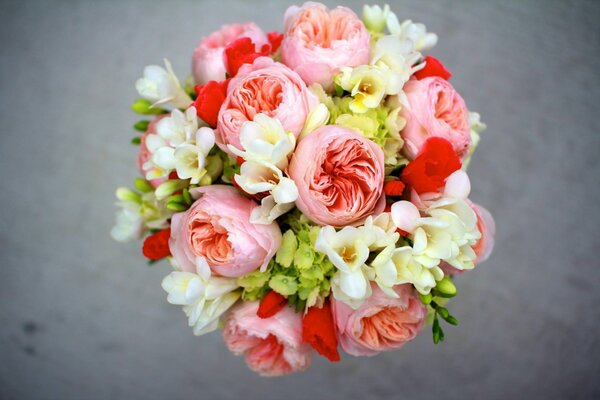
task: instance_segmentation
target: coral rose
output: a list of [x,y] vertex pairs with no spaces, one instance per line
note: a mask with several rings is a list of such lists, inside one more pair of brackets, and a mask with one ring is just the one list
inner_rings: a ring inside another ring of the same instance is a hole
[[333,77],[341,67],[368,64],[370,55],[370,35],[363,23],[352,10],[345,7],[340,7],[330,10],[324,5],[316,2],[307,2],[302,7],[292,6],[287,9],[284,18],[284,37],[281,48],[283,62],[297,72],[307,84],[318,83],[327,89],[332,89]]
[[381,213],[385,206],[385,198],[383,194],[384,174],[384,156],[380,146],[349,129],[334,125],[329,125],[317,129],[300,141],[289,165],[288,172],[291,178],[295,181],[299,194],[296,205],[307,217],[316,223],[338,227],[359,224],[370,215]]
[[401,135],[405,143],[403,149],[405,156],[411,160],[415,158],[429,137],[442,137],[450,142],[458,156],[462,158],[467,154],[471,141],[470,128],[468,118],[468,111],[464,101],[448,81],[436,76],[424,78],[420,80],[411,80],[405,84],[403,89],[406,95],[401,100],[403,107],[401,111],[402,115],[406,120],[406,125]]
[[247,365],[254,371],[264,376],[277,376],[307,369],[310,365],[310,349],[308,345],[302,342],[302,317],[300,313],[295,313],[291,308],[286,307],[273,316],[267,319],[263,319],[257,316],[259,302],[243,302],[231,310],[223,330],[224,340],[230,351],[237,355],[245,355]]
[[333,312],[338,332],[338,339],[343,349],[349,354],[356,356],[372,356],[383,351],[388,351],[400,348],[407,342],[415,338],[423,326],[427,313],[426,308],[420,301],[414,288],[409,284],[398,285],[393,288],[399,298],[394,298],[385,294],[376,284],[372,283],[372,294],[356,311],[344,303],[337,300],[333,301]]
[[267,57],[259,57],[251,64],[245,64],[239,70],[237,75],[229,83],[226,99],[219,112],[216,134],[216,142],[221,149],[231,155],[231,151],[226,146],[230,144],[239,149],[244,150],[240,143],[239,135],[242,124],[247,121],[252,121],[255,115],[261,113],[279,120],[286,131],[291,131],[296,137],[300,133],[309,114],[318,104],[317,98],[308,89],[298,74],[282,64],[278,63]]
[[251,272],[260,267],[265,267],[280,246],[282,237],[278,225],[274,223],[267,225],[256,225],[249,222],[250,215],[253,209],[258,206],[254,201],[243,196],[233,186],[213,185],[191,189],[190,194],[197,199],[187,211],[173,215],[171,225],[170,250],[178,266],[185,272],[196,272],[197,257],[203,257],[213,272],[226,277],[238,277]]
[[224,50],[230,43],[240,38],[246,37],[250,38],[256,47],[256,50],[260,50],[263,45],[269,43],[267,36],[255,23],[249,23],[225,25],[219,30],[212,33],[207,37],[202,39],[193,54],[192,63],[192,72],[196,83],[202,85],[207,83],[212,80],[217,81],[223,81],[226,77],[226,70],[224,62]]

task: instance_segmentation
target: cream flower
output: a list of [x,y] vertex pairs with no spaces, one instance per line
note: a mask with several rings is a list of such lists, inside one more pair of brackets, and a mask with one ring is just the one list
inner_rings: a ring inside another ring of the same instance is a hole
[[427,32],[424,24],[420,23],[414,23],[410,20],[404,20],[401,25],[394,13],[389,13],[387,19],[387,26],[390,34],[396,36],[401,39],[409,39],[413,44],[414,50],[420,52],[429,50],[434,47],[437,42],[438,38],[436,34]]
[[390,13],[393,14],[390,10],[389,4],[385,4],[383,9],[378,5],[369,6],[364,4],[362,12],[362,19],[365,25],[370,32],[379,33],[383,32],[385,30]]
[[228,145],[229,150],[236,155],[241,157],[248,161],[264,161],[274,165],[280,169],[285,169],[288,164],[288,157],[295,147],[296,143],[296,139],[292,132],[286,132],[279,120],[271,118],[264,114],[256,114],[253,121],[248,121],[243,124],[240,133],[240,142],[245,151],[241,151],[232,145]]
[[142,97],[154,102],[154,106],[170,102],[178,108],[186,109],[192,101],[190,97],[181,86],[172,69],[170,62],[165,59],[165,63],[166,69],[156,65],[151,65],[144,68],[143,77],[137,80],[135,87]]
[[332,288],[334,295],[338,300],[343,301],[354,307],[358,307],[362,301],[370,295],[370,289],[368,271],[365,264],[370,254],[369,245],[374,242],[374,236],[367,230],[349,226],[345,227],[338,232],[332,226],[325,226],[320,229],[315,245],[316,250],[327,255],[329,259],[338,270],[332,280]]
[[378,67],[383,71],[387,73],[388,79],[386,92],[391,95],[400,93],[404,85],[413,74],[424,67],[424,63],[419,63],[422,55],[417,51],[415,51],[413,41],[393,35],[388,35],[380,38],[376,41],[372,49],[370,64]]
[[238,288],[237,279],[211,276],[210,268],[203,257],[197,257],[196,264],[196,273],[177,271],[171,272],[162,282],[162,287],[168,294],[167,301],[171,304],[183,306],[183,310],[188,317],[189,326],[193,328],[195,335],[201,335],[216,330],[221,316],[239,299],[240,295]]
[[139,205],[136,204],[134,207],[123,207],[117,212],[115,224],[110,233],[113,239],[120,242],[124,242],[141,239],[144,231],[143,219],[142,218],[139,211]]
[[186,179],[191,178],[190,183],[197,184],[207,171],[205,168],[208,155],[215,143],[215,136],[213,130],[207,127],[201,127],[196,134],[195,143],[185,143],[178,146],[175,150],[173,155],[175,159],[175,168],[180,179]]
[[354,68],[348,67],[341,68],[341,73],[335,77],[335,82],[345,90],[350,92],[353,99],[349,105],[350,109],[356,113],[364,113],[370,108],[377,108],[386,94],[388,86],[389,79],[388,74],[389,71],[366,65],[362,65]]
[[327,124],[330,118],[330,113],[328,108],[324,103],[319,103],[309,114],[306,121],[304,126],[300,134],[300,139],[317,129]]
[[431,289],[435,287],[438,281],[442,279],[444,275],[442,269],[437,265],[431,267],[421,264],[415,256],[414,249],[409,246],[404,246],[394,250],[391,256],[391,261],[394,265],[397,273],[396,278],[396,284],[409,283],[413,284],[419,293],[424,294],[430,293]]
[[469,112],[469,124],[470,128],[471,144],[469,148],[466,156],[463,162],[462,169],[466,171],[470,163],[471,157],[474,152],[480,141],[480,135],[487,127],[487,125],[481,121],[479,113],[475,112]]

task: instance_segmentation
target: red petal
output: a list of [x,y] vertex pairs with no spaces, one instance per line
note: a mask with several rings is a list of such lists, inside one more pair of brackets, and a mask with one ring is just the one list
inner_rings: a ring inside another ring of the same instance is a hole
[[337,340],[330,303],[328,301],[320,308],[315,306],[309,308],[303,319],[303,340],[308,343],[320,354],[324,356],[334,363],[340,360],[340,356],[337,349]]
[[198,116],[204,121],[212,127],[216,127],[219,113],[221,106],[225,100],[227,90],[228,80],[222,82],[210,81],[206,84],[202,86],[196,86],[197,97],[194,104]]
[[285,297],[278,293],[274,291],[270,291],[262,300],[257,311],[257,316],[263,319],[268,318],[276,314],[286,305],[287,301]]
[[415,77],[420,80],[427,77],[437,76],[442,78],[448,81],[452,75],[438,59],[429,55],[425,57],[425,62],[426,64],[424,68],[414,73]]
[[397,197],[401,196],[404,190],[405,186],[405,185],[401,180],[397,179],[386,182],[384,185],[384,191],[387,196],[393,196]]
[[280,33],[276,32],[269,32],[267,35],[271,48],[271,54],[275,53],[279,48],[281,44],[284,35]]
[[406,185],[415,190],[418,194],[432,192],[437,192],[444,184],[447,177],[452,173],[461,167],[461,162],[452,145],[448,140],[438,137],[431,137],[425,143],[418,156],[406,166],[402,173],[400,178]]
[[144,256],[151,260],[158,260],[171,255],[168,242],[172,231],[168,228],[157,232],[147,237],[144,241],[142,251]]

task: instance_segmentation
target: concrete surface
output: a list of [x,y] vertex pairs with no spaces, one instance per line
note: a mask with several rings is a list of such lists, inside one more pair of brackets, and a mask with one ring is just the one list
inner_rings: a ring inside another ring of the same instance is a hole
[[[489,126],[471,167],[473,199],[491,208],[498,223],[497,249],[489,262],[457,281],[461,294],[450,306],[461,326],[446,330],[447,342],[434,347],[428,331],[401,351],[367,359],[347,357],[337,365],[316,358],[309,372],[274,380],[258,378],[224,347],[219,333],[194,338],[180,310],[167,304],[159,283],[168,270],[166,265],[146,266],[136,246],[113,243],[108,234],[114,218],[113,193],[116,186],[128,184],[135,177],[135,148],[128,144],[136,117],[127,108],[136,95],[133,85],[144,65],[170,58],[180,76],[188,72],[190,56],[199,38],[226,22],[255,20],[267,30],[279,29],[287,3],[272,1],[136,1],[24,1],[0,4],[0,170],[4,179],[0,193],[0,399],[307,399],[389,398],[414,399],[579,399],[600,397],[600,265],[595,252],[600,250],[600,182],[598,102],[600,95],[600,9],[598,1],[400,1],[392,6],[400,17],[422,21],[441,38],[434,52],[454,73],[452,83]],[[360,1],[351,1],[352,8],[359,9]]]

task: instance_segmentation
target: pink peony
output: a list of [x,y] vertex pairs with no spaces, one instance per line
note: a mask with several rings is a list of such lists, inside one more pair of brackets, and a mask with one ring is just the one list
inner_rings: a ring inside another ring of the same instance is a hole
[[318,83],[327,89],[331,89],[333,77],[341,67],[368,64],[370,55],[370,35],[363,23],[352,10],[345,7],[340,7],[330,10],[324,5],[316,2],[307,2],[302,7],[292,6],[287,9],[284,18],[284,37],[281,49],[283,62],[297,72],[307,84]]
[[333,301],[333,312],[338,332],[338,340],[343,349],[349,354],[356,356],[372,356],[382,351],[388,351],[400,348],[407,342],[415,338],[423,326],[427,313],[426,308],[420,301],[414,288],[410,284],[396,285],[393,290],[398,294],[399,298],[393,298],[385,294],[376,284],[372,283],[372,294],[356,311],[341,301]]
[[360,223],[370,215],[381,213],[385,206],[385,195],[383,195],[384,171],[384,154],[379,146],[350,129],[334,125],[329,125],[317,129],[300,141],[289,165],[288,172],[291,178],[295,181],[299,194],[296,205],[308,218],[319,224],[340,227]]
[[402,101],[402,115],[406,120],[406,126],[401,134],[405,142],[403,149],[405,156],[411,160],[415,158],[428,138],[433,137],[442,137],[451,143],[458,156],[462,158],[466,155],[471,143],[470,128],[468,118],[468,112],[464,100],[454,89],[449,82],[439,77],[430,77],[420,80],[411,80],[405,84],[404,89],[406,96]]
[[217,81],[222,81],[226,79],[226,70],[223,57],[225,47],[237,39],[244,37],[249,37],[252,41],[258,51],[265,44],[269,43],[266,34],[255,24],[251,22],[249,23],[225,25],[218,31],[214,32],[207,37],[202,39],[198,46],[193,53],[192,64],[192,73],[197,84],[203,85],[212,80]]
[[[147,173],[154,169],[151,167],[144,167],[144,165],[152,159],[152,155],[148,149],[146,143],[146,139],[149,134],[156,134],[156,127],[158,122],[169,114],[164,114],[156,117],[151,121],[146,130],[140,137],[141,141],[140,143],[138,156],[137,160],[138,168],[143,177],[145,178]],[[162,178],[154,179],[150,181],[152,186],[157,187],[162,183],[167,180],[167,176]]]
[[232,154],[226,145],[230,144],[243,151],[239,139],[240,129],[243,123],[253,119],[256,114],[263,113],[280,121],[285,129],[292,132],[298,136],[304,126],[305,121],[312,109],[318,105],[318,100],[308,89],[300,77],[293,71],[281,63],[274,62],[270,57],[259,57],[251,64],[245,64],[239,70],[235,78],[231,79],[228,87],[227,96],[219,112],[216,135],[216,142],[223,151]]
[[263,319],[257,316],[259,302],[244,302],[231,310],[223,331],[224,340],[230,351],[237,355],[245,355],[249,368],[264,376],[277,376],[307,369],[310,364],[310,349],[308,345],[302,342],[302,316],[289,307],[284,308],[273,316]]
[[277,224],[257,225],[249,223],[250,213],[257,205],[254,201],[243,196],[233,186],[213,185],[189,190],[193,197],[197,199],[187,211],[175,214],[172,218],[169,247],[176,262],[183,271],[196,272],[196,257],[204,257],[213,272],[226,277],[238,277],[251,272],[260,267],[265,267],[281,245],[281,233]]

